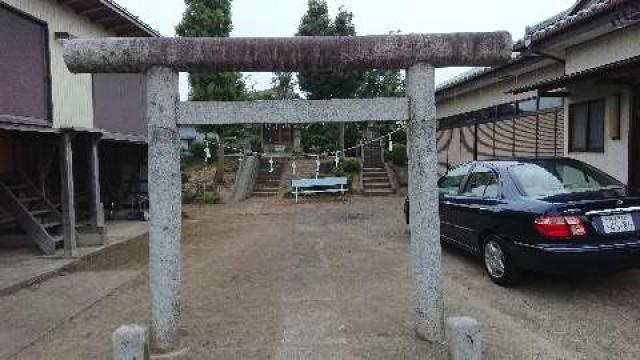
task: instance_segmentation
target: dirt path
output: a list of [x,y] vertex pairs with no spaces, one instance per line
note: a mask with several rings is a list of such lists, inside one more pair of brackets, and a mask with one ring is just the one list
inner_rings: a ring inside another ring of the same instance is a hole
[[[183,337],[192,359],[445,359],[443,348],[414,340],[409,299],[408,264],[409,234],[402,218],[402,197],[386,198],[355,198],[346,202],[308,200],[297,206],[288,201],[260,200],[243,204],[189,210],[190,215],[199,220],[185,224],[184,243],[184,298]],[[445,249],[444,261],[447,314],[476,316],[485,326],[487,359],[635,359],[640,350],[637,339],[640,335],[640,271],[630,271],[615,275],[566,278],[551,277],[537,278],[516,289],[504,289],[489,283],[477,261],[457,251]],[[133,242],[65,277],[69,281],[105,279],[119,271],[137,271],[130,281],[19,354],[18,359],[109,359],[111,332],[122,323],[147,323],[148,289],[145,267],[146,249],[142,241]]]

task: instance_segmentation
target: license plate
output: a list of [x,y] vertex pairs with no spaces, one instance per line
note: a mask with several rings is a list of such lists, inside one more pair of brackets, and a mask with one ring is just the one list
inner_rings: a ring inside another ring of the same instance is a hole
[[601,221],[605,232],[607,234],[613,233],[632,232],[636,230],[632,215],[628,214],[620,215],[605,216],[601,217]]

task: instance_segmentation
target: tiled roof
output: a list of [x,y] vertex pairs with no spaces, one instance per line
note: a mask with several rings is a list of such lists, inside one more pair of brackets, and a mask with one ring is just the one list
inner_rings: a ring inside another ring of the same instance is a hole
[[609,74],[633,67],[635,70],[640,62],[640,56],[636,56],[630,58],[598,66],[574,73],[564,75],[550,79],[546,79],[537,83],[517,88],[511,89],[509,92],[514,94],[527,92],[538,89],[547,90],[551,90],[565,85],[569,83],[587,79],[595,74]]
[[566,31],[575,26],[577,26],[598,16],[606,13],[625,3],[637,0],[593,0],[593,2],[578,10],[580,4],[586,3],[584,1],[580,1],[570,9],[559,14],[546,21],[528,28],[525,37],[514,45],[514,50],[519,51],[527,47],[531,44],[539,42],[559,33]]
[[161,35],[150,26],[132,14],[114,0],[58,0],[59,3],[67,6],[74,10],[78,15],[87,17],[91,21],[103,25],[106,29],[115,33],[119,36],[138,37],[157,37]]
[[517,54],[513,54],[511,60],[507,64],[497,67],[479,67],[473,68],[449,79],[443,82],[436,87],[436,92],[442,91],[474,79],[499,68],[503,67],[512,63],[520,58]]
[[[538,42],[560,33],[610,11],[623,4],[639,0],[578,0],[572,7],[558,14],[535,25],[527,27],[524,38],[515,43],[514,48],[516,52],[525,50],[529,44]],[[502,66],[491,68],[492,67],[475,68],[444,82],[437,87],[437,91],[442,91],[475,79],[485,74],[501,68]],[[515,54],[510,64],[521,58],[519,55]]]

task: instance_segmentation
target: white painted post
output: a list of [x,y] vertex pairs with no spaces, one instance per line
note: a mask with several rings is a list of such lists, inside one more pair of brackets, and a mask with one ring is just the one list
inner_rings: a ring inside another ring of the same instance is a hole
[[410,119],[408,129],[409,159],[409,183],[411,238],[411,268],[415,289],[415,310],[416,332],[419,337],[432,342],[442,342],[444,338],[443,323],[443,290],[441,276],[441,253],[439,212],[438,208],[436,127],[434,67],[424,63],[418,63],[407,69],[407,96],[410,100]]
[[150,333],[152,350],[165,353],[176,348],[178,341],[178,329],[181,311],[181,198],[180,151],[177,123],[177,105],[179,100],[178,83],[178,73],[170,68],[155,66],[147,70],[147,118],[149,129],[149,187],[150,207],[149,268],[151,303],[151,316]]

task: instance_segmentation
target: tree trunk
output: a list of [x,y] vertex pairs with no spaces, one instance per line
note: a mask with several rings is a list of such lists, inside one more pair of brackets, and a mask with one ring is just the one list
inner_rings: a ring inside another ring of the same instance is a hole
[[344,150],[345,146],[345,124],[343,123],[339,123],[339,137],[338,150],[340,151]]

